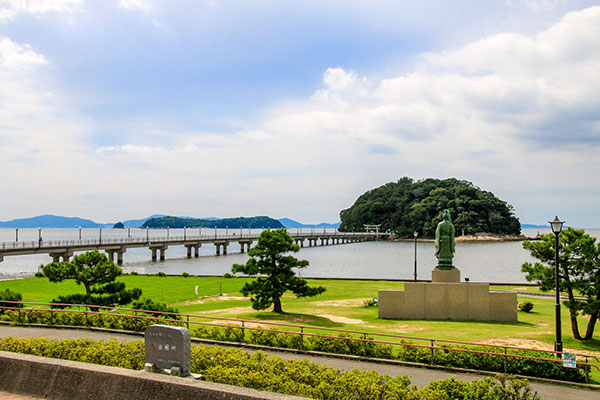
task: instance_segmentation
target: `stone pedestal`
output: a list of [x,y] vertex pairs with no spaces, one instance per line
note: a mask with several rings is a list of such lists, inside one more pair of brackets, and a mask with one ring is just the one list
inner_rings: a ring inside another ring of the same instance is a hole
[[[433,283],[413,282],[405,282],[405,291],[379,290],[378,301],[379,318],[389,319],[440,320],[465,320],[488,321],[517,322],[517,293],[490,293],[488,283],[459,283],[460,272],[456,270],[434,270],[434,279]],[[441,279],[453,280],[455,281],[440,281]]]
[[432,283],[436,283],[438,282],[443,283],[447,283],[452,282],[456,283],[460,282],[460,270],[455,268],[449,269],[440,269],[436,268],[432,270]]

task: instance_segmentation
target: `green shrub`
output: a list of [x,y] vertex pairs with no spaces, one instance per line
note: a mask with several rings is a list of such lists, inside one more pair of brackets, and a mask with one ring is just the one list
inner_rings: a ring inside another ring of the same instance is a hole
[[[282,333],[269,330],[260,330],[244,329],[240,326],[200,326],[192,329],[192,336],[205,339],[227,342],[244,343],[286,348],[290,348],[341,354],[345,354],[387,359],[394,359],[425,364],[430,364],[432,355],[430,347],[416,347],[409,341],[399,341],[406,346],[395,346],[373,343],[373,337],[354,337],[344,333],[336,337],[323,337],[305,335],[303,339],[298,333]],[[511,357],[505,357],[503,348],[484,346],[464,346],[443,344],[433,351],[434,364],[445,366],[521,375],[578,382],[585,382],[585,372],[582,367],[576,368],[563,368],[560,362]],[[171,317],[150,314],[152,318],[137,319],[118,316],[73,311],[63,312],[44,310],[21,309],[23,310],[8,310],[0,316],[0,320],[24,323],[48,324],[72,326],[92,326],[142,332],[150,325],[157,323],[176,326],[187,326],[183,321],[170,321]],[[537,358],[550,358],[546,352],[509,349],[507,354],[527,356]],[[488,354],[454,351],[452,349],[460,349],[492,353]],[[352,338],[364,340],[348,340]]]
[[531,302],[527,301],[525,302],[519,302],[518,305],[518,310],[521,311],[526,312],[528,313],[532,311],[534,307],[534,304]]
[[230,273],[226,273],[222,276],[225,278],[230,278],[235,277]]
[[187,272],[183,272],[182,275],[185,279],[186,278],[190,276],[191,275]]
[[159,302],[155,302],[151,299],[147,298],[143,298],[143,299],[136,301],[132,304],[131,308],[136,309],[143,311],[157,311],[153,313],[151,312],[147,313],[157,317],[172,319],[180,319],[181,317],[177,315],[164,315],[160,314],[161,312],[172,313],[179,313],[178,309],[170,307],[164,303]]
[[132,271],[131,270],[130,275],[138,275],[140,274],[136,271]]
[[[391,377],[372,371],[343,371],[306,360],[287,360],[258,351],[252,354],[240,349],[200,345],[191,347],[191,370],[204,376],[207,381],[234,385],[285,394],[330,400],[354,399],[375,400],[423,400],[427,399],[488,400],[503,399],[528,400],[537,398],[537,394],[532,394],[527,381],[503,375],[469,383],[458,381],[454,378],[431,382],[421,390],[411,385],[408,376]],[[96,342],[90,339],[51,340],[44,338],[34,338],[20,339],[8,337],[0,339],[0,350],[134,369],[142,369],[144,364],[144,340],[123,343],[113,340]]]
[[[4,289],[6,290],[0,291],[0,307],[4,307],[22,308],[24,304],[19,304],[3,302],[1,300],[13,302],[18,302],[22,301],[22,296],[20,293],[14,292],[9,289]],[[0,308],[0,315],[6,310]]]
[[155,274],[155,275],[159,277],[165,277],[168,275],[164,272],[161,271]]

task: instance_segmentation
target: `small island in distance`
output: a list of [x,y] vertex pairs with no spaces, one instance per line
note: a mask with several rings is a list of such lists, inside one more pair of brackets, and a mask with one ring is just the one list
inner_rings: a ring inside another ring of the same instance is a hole
[[236,229],[243,228],[250,228],[255,229],[266,228],[273,229],[284,228],[281,222],[272,218],[266,216],[246,217],[229,218],[219,219],[204,219],[186,218],[169,216],[153,218],[146,221],[142,224],[141,228],[196,228],[200,227],[225,229],[226,228]]

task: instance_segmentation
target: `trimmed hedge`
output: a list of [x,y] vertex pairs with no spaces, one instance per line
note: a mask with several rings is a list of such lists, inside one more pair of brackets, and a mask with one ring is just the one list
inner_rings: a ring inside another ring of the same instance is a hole
[[[190,330],[193,337],[226,342],[245,343],[274,347],[287,348],[371,357],[429,364],[431,360],[431,349],[426,347],[396,346],[374,343],[371,336],[360,337],[368,341],[347,340],[354,337],[343,332],[335,338],[305,335],[303,339],[299,334],[277,332],[273,330],[244,330],[240,327],[220,326],[212,327],[200,326]],[[447,345],[438,346],[444,348],[434,350],[434,364],[445,366],[513,374],[577,382],[586,382],[585,372],[582,367],[574,368],[564,368],[561,363],[557,362],[511,357],[504,357],[503,349],[498,347]],[[8,310],[0,316],[0,320],[18,322],[20,312],[20,323],[29,323],[80,326],[90,326],[131,331],[144,332],[149,325],[157,323],[176,326],[186,326],[184,322],[170,321],[160,318],[138,319],[93,313],[73,312],[55,312],[26,309]],[[549,358],[548,354],[542,352],[510,349],[509,354],[541,358]],[[461,349],[493,353],[498,355],[483,354],[455,351],[451,349]],[[415,343],[403,340],[399,342],[410,345]]]
[[[252,354],[239,349],[202,345],[193,345],[191,351],[191,372],[202,374],[209,381],[293,395],[330,400],[354,399],[375,400],[414,400],[433,399],[486,400],[505,398],[526,400],[540,398],[532,394],[526,380],[503,376],[476,381],[470,383],[449,379],[434,381],[422,389],[411,386],[408,376],[391,377],[372,371],[353,370],[346,372],[305,360],[287,360],[258,351]],[[51,340],[44,338],[34,338],[20,339],[8,337],[0,340],[0,350],[134,369],[142,369],[144,364],[144,342],[140,340],[124,343],[113,340],[96,342],[90,339]]]

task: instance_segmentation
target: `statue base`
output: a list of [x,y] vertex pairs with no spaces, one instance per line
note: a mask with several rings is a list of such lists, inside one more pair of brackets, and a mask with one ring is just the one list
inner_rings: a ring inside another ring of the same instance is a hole
[[435,268],[432,272],[432,282],[406,282],[404,285],[405,291],[393,290],[380,290],[378,294],[378,318],[389,319],[440,320],[465,320],[488,321],[517,322],[517,293],[500,293],[490,292],[488,283],[460,283],[460,270],[455,268],[447,270]]
[[442,269],[436,268],[432,270],[432,283],[441,282],[453,282],[457,283],[460,282],[460,270],[455,268],[449,269]]

